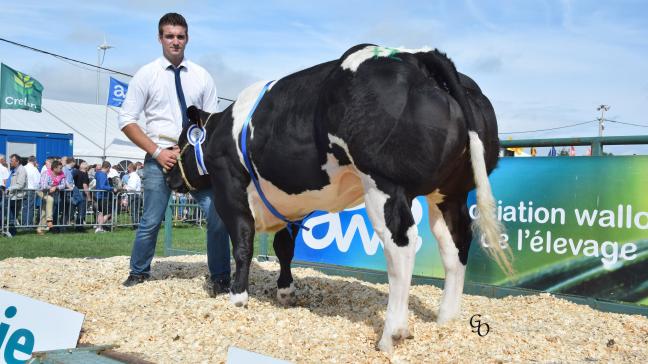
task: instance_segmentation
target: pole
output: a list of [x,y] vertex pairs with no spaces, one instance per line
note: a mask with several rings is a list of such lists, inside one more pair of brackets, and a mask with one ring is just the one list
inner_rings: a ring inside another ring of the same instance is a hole
[[609,110],[610,108],[610,106],[609,105],[605,105],[601,104],[597,109],[599,111],[601,111],[601,116],[599,119],[599,130],[598,136],[601,137],[603,136],[604,124],[605,119],[604,116],[605,112]]
[[[0,73],[0,95],[4,95],[3,89],[1,75],[1,71]],[[2,111],[1,113],[2,108],[0,106],[0,130],[2,127]],[[2,64],[0,62],[0,70]]]
[[100,47],[98,47],[97,50],[97,80],[96,99],[96,103],[98,106],[99,102],[99,90],[100,76],[99,67],[101,66],[100,61]]
[[105,59],[105,53],[107,49],[113,48],[113,46],[109,45],[106,41],[106,39],[104,35],[104,40],[102,44],[97,47],[97,83],[96,102],[97,106],[99,104],[99,100],[100,80],[100,71],[99,67],[103,64],[103,60],[101,58],[101,51],[103,51],[103,55]]
[[103,151],[102,158],[104,162],[106,159],[106,154],[107,134],[107,122],[108,106],[106,101],[105,110],[104,130],[104,138]]

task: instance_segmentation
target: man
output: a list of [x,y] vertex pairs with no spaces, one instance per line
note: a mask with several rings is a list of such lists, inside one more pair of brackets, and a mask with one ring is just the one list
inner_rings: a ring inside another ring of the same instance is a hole
[[4,189],[5,188],[7,187],[6,183],[9,178],[10,175],[9,170],[6,165],[6,160],[4,155],[0,153],[0,187]]
[[50,169],[51,168],[51,164],[56,158],[52,156],[50,156],[46,158],[45,163],[42,167],[40,171],[41,174],[45,171]]
[[143,175],[143,163],[138,161],[138,162],[135,163],[137,173],[140,178],[140,180]]
[[140,194],[141,192],[141,180],[136,170],[136,164],[130,163],[127,168],[128,172],[123,178],[126,182],[124,187],[127,192],[127,203],[130,211],[131,219],[133,226],[135,227],[139,225],[140,218],[141,204]]
[[74,167],[76,163],[74,158],[72,157],[63,157],[62,160],[63,167],[63,171],[65,176],[66,182],[69,186],[74,184]]
[[65,177],[62,171],[62,166],[60,161],[56,159],[51,161],[49,169],[45,169],[41,174],[39,195],[42,199],[41,206],[41,217],[39,226],[36,233],[43,236],[45,223],[47,224],[47,229],[53,232],[55,214],[54,216],[55,206],[59,192],[66,188]]
[[89,189],[89,185],[90,183],[87,171],[88,169],[88,165],[85,161],[81,162],[77,171],[73,174],[74,183],[75,187],[73,191],[73,205],[76,212],[75,229],[77,232],[81,232],[85,231],[84,227],[87,205],[87,201],[91,200]]
[[[146,152],[143,183],[145,193],[143,214],[136,235],[131,256],[130,273],[123,285],[130,286],[144,282],[150,275],[150,265],[155,252],[155,247],[160,225],[171,193],[165,182],[163,169],[170,169],[175,165],[179,152],[177,141],[183,129],[188,123],[186,112],[187,105],[194,105],[209,112],[215,112],[217,108],[217,96],[213,80],[207,71],[198,65],[185,59],[184,52],[188,39],[188,27],[185,19],[178,13],[168,13],[161,18],[158,25],[158,39],[162,46],[163,56],[142,67],[131,80],[127,94],[120,111],[120,127],[129,139]],[[207,217],[207,252],[210,275],[206,281],[205,288],[210,296],[227,292],[230,284],[230,254],[229,239],[225,226],[216,211],[211,199],[212,195],[210,188],[192,193]],[[145,134],[136,122],[142,112],[147,116]]]
[[95,229],[95,233],[102,233],[106,231],[103,226],[109,222],[112,216],[113,195],[114,189],[109,182],[108,174],[111,167],[110,162],[104,161],[101,166],[101,169],[97,170],[95,174],[96,185],[95,188],[97,191],[95,196],[97,212],[97,226]]
[[120,178],[120,174],[112,165],[107,173],[107,176],[110,182],[115,189],[120,190],[122,187],[121,179]]
[[74,174],[78,171],[74,169],[76,162],[73,156],[66,156],[62,158],[63,170],[64,176],[65,174],[66,191],[62,192],[60,207],[60,214],[62,214],[62,220],[61,225],[68,225],[70,221],[73,212],[73,208],[72,197],[74,193]]
[[35,202],[36,192],[40,186],[40,173],[38,170],[36,157],[32,155],[28,159],[28,163],[24,166],[27,174],[27,185],[28,191],[26,192],[27,196],[27,200],[25,204],[23,204],[22,217],[22,224],[24,227],[33,225],[34,221]]
[[15,236],[17,231],[15,226],[16,214],[18,210],[22,209],[22,204],[26,188],[27,190],[27,173],[21,162],[21,157],[15,153],[10,156],[10,164],[12,171],[10,186],[7,189],[7,193],[9,197],[8,203],[9,213],[9,227],[8,231],[11,236]]

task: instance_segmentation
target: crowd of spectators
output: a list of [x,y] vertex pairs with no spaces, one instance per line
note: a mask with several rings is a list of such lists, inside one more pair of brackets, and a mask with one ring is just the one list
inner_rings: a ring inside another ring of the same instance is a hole
[[[42,235],[48,232],[58,232],[66,228],[72,228],[78,231],[85,231],[86,227],[93,226],[95,233],[105,232],[114,214],[113,209],[116,204],[120,210],[130,212],[133,227],[137,226],[141,212],[141,175],[143,166],[141,162],[129,163],[125,171],[120,172],[107,161],[99,164],[91,165],[82,160],[77,160],[72,157],[48,157],[41,167],[34,156],[23,158],[16,154],[11,154],[8,166],[4,155],[0,155],[0,188],[2,192],[1,221],[7,235],[15,235],[18,227],[36,227],[36,233]],[[85,219],[91,215],[95,220],[89,225]],[[121,197],[117,204],[113,203],[118,193]]]

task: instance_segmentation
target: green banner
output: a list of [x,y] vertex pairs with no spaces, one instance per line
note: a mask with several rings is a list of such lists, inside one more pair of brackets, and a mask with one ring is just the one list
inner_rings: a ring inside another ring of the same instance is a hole
[[43,87],[41,83],[28,75],[15,70],[1,63],[0,82],[0,109],[22,109],[37,112],[41,112],[41,107]]
[[[615,157],[502,158],[490,177],[495,199],[498,219],[505,225],[506,231],[500,239],[507,242],[514,258],[513,264],[517,274],[509,279],[486,254],[476,238],[470,250],[466,274],[467,281],[589,297],[648,306],[648,182],[648,156],[619,156]],[[316,211],[304,222],[311,230],[300,230],[295,247],[295,260],[378,270],[386,270],[386,264],[380,240],[373,230],[364,208],[355,208],[332,214]],[[412,204],[412,212],[421,239],[417,251],[414,274],[429,277],[444,278],[444,270],[436,240],[429,226],[428,207],[424,198],[416,198]],[[468,197],[467,206],[472,219],[477,218],[474,190]]]

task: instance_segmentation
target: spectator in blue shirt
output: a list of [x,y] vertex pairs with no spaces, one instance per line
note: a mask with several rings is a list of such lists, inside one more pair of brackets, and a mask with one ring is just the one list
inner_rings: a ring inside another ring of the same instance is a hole
[[74,180],[75,171],[74,166],[76,163],[74,157],[70,156],[62,157],[63,168],[62,168],[65,178],[66,190],[69,192],[63,192],[59,198],[60,210],[57,214],[61,214],[62,220],[60,225],[68,225],[71,219],[71,215],[73,211],[72,204],[72,192],[75,185]]
[[95,189],[97,190],[95,198],[96,202],[97,220],[97,226],[94,233],[106,232],[102,226],[106,224],[110,221],[112,213],[113,193],[113,188],[109,182],[107,175],[111,167],[111,163],[105,160],[102,164],[101,169],[96,172],[95,175],[96,184]]

